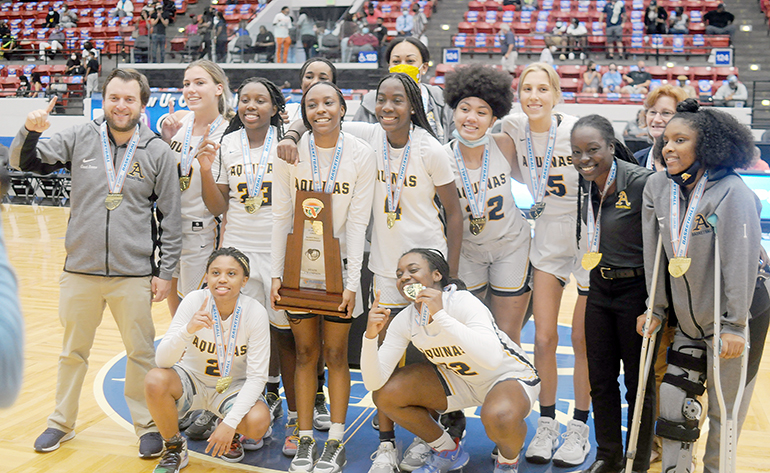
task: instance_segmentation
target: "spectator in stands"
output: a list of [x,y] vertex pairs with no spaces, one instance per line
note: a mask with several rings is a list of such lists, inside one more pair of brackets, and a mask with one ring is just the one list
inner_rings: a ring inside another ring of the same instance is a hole
[[526,11],[532,11],[537,10],[538,6],[538,4],[537,0],[521,0],[521,10]]
[[66,68],[65,75],[85,75],[85,69],[81,61],[80,57],[77,53],[73,52],[68,60],[66,64]]
[[30,97],[30,84],[28,78],[23,73],[19,77],[19,85],[16,92],[16,97]]
[[622,84],[623,79],[615,63],[611,63],[608,67],[608,72],[604,73],[602,77],[602,85],[603,93],[620,93],[620,87]]
[[83,59],[87,61],[87,52],[91,53],[98,61],[99,57],[99,52],[94,46],[93,42],[90,40],[86,40],[83,44],[83,49],[81,54],[82,54]]
[[274,16],[273,23],[274,29],[273,33],[276,46],[276,53],[275,58],[277,63],[286,63],[287,61],[289,47],[291,46],[291,39],[289,34],[289,30],[292,24],[292,19],[290,16],[290,9],[288,6],[284,6],[279,13]]
[[602,77],[600,73],[600,66],[594,63],[594,61],[589,61],[587,69],[583,74],[583,84],[582,93],[598,93],[601,85]]
[[770,171],[770,165],[765,161],[761,157],[761,152],[760,147],[754,146],[754,150],[753,157],[751,164],[747,167],[741,169],[749,171],[762,171],[766,172]]
[[669,19],[669,34],[689,34],[689,17],[687,13],[685,13],[683,7],[679,6],[675,10],[672,14]]
[[216,58],[215,62],[225,62],[227,54],[228,37],[227,24],[222,11],[218,9],[215,14],[213,24],[214,32],[215,52]]
[[64,28],[75,28],[77,25],[78,18],[76,13],[75,13],[68,8],[66,4],[64,4],[60,12],[60,19],[59,24]]
[[576,18],[572,18],[570,24],[566,30],[566,34],[571,50],[569,54],[569,59],[571,60],[575,59],[575,51],[580,51],[580,60],[585,59],[585,49],[587,42],[587,36],[588,32],[586,26]]
[[614,50],[613,46],[617,46],[621,58],[624,54],[623,41],[623,23],[625,20],[625,15],[626,11],[623,0],[615,0],[615,2],[608,2],[605,6],[601,16],[606,26],[606,39],[607,50],[606,59],[614,59]]
[[557,21],[552,29],[551,34],[545,37],[545,43],[553,54],[560,53],[559,60],[566,60],[565,50],[564,48],[567,44],[568,41],[566,35],[567,25],[561,21]]
[[350,36],[358,30],[358,27],[351,13],[346,13],[344,16],[339,35],[340,39],[348,38]]
[[366,11],[366,22],[370,25],[370,29],[373,29],[377,23],[377,18],[383,18],[383,15],[379,8],[379,4],[376,9],[372,4],[369,4]]
[[99,80],[98,75],[100,66],[95,54],[91,51],[87,51],[86,74],[86,97],[89,98],[93,93],[98,91],[98,84]]
[[33,72],[31,75],[30,87],[31,97],[44,97],[45,95],[44,90],[44,86],[41,79],[39,72]]
[[198,34],[198,25],[199,17],[193,13],[189,14],[190,23],[185,28],[185,33],[189,38],[189,36]]
[[501,59],[502,69],[507,72],[514,73],[515,71],[518,54],[516,49],[515,40],[515,36],[507,23],[502,23],[500,27],[501,42],[501,48],[503,55]]
[[263,54],[267,56],[266,61],[269,62],[273,62],[275,58],[276,46],[276,42],[273,33],[267,30],[265,26],[261,25],[259,28],[259,32],[256,38],[255,45],[255,54]]
[[129,0],[118,0],[115,8],[110,12],[110,16],[115,17],[126,17],[133,18],[133,14],[134,8],[133,3]]
[[306,8],[300,8],[300,15],[297,21],[296,26],[305,55],[306,60],[316,55],[317,51],[316,47],[317,43],[317,33],[314,19],[308,15],[308,12]]
[[742,107],[747,99],[748,95],[747,89],[744,84],[739,81],[736,75],[730,75],[721,85],[713,97],[714,105],[729,107]]
[[717,9],[708,12],[703,16],[703,20],[706,24],[706,34],[713,35],[722,35],[727,34],[732,38],[736,28],[733,24],[734,19],[734,15],[726,11],[724,3],[720,3],[717,7]]
[[348,38],[346,50],[347,55],[343,54],[343,62],[352,62],[352,59],[358,57],[358,53],[364,51],[377,51],[379,46],[379,42],[376,36],[369,32],[368,26],[361,31],[355,33]]
[[644,21],[646,32],[649,34],[665,34],[667,29],[667,24],[668,14],[663,6],[657,6],[657,0],[651,0],[650,3],[646,9],[644,15]]
[[[666,84],[655,89],[648,94],[645,100],[645,125],[651,146],[634,153],[634,156],[641,166],[655,170],[659,163],[655,163],[652,154],[655,141],[662,136],[668,123],[674,116],[676,112],[677,104],[687,99],[686,93],[681,88]],[[662,170],[658,166],[656,170]],[[662,373],[660,378],[662,381]]]
[[626,84],[621,91],[622,94],[645,94],[648,92],[652,77],[650,73],[645,70],[645,65],[644,61],[640,60],[637,65],[637,69],[629,71],[630,72],[622,77]]
[[644,108],[639,110],[635,119],[628,122],[623,132],[623,137],[639,138],[643,138],[647,136],[647,130],[643,127],[645,127],[645,118],[646,114]]
[[198,27],[198,33],[202,39],[200,58],[208,57],[207,58],[211,59],[211,43],[212,45],[211,33],[214,15],[212,7],[207,7],[199,18]]
[[696,89],[691,85],[689,83],[688,77],[684,75],[677,76],[678,86],[683,89],[689,98],[698,99],[699,95]]
[[235,35],[238,36],[248,36],[249,32],[247,28],[247,21],[245,20],[240,20],[239,23],[238,28],[236,31]]
[[423,42],[427,47],[427,37],[424,36],[424,32],[428,19],[425,13],[420,10],[420,6],[417,2],[413,3],[411,8],[413,16],[413,25],[412,36],[418,39]]
[[163,63],[165,59],[166,35],[166,29],[170,21],[170,16],[167,12],[163,11],[163,7],[159,2],[154,2],[155,7],[153,12],[149,18],[149,23],[151,30],[150,38],[151,42],[150,54],[151,62]]
[[60,16],[58,12],[54,8],[53,6],[50,6],[47,14],[44,21],[43,28],[52,28],[59,24],[60,20]]
[[65,43],[65,35],[60,24],[50,31],[47,41],[41,41],[39,45],[40,59],[44,60],[46,56],[46,51],[48,51],[47,55],[49,59],[54,59],[57,51],[61,51],[63,48],[62,43]]
[[140,12],[140,19],[136,23],[136,31],[138,36],[149,36],[150,32],[149,18],[151,14],[151,12],[144,8]]
[[7,36],[10,36],[10,29],[6,20],[0,20],[0,38],[3,38]]
[[414,19],[408,8],[402,8],[402,14],[397,18],[396,23],[397,36],[402,37],[407,37],[412,35],[412,31],[414,26]]

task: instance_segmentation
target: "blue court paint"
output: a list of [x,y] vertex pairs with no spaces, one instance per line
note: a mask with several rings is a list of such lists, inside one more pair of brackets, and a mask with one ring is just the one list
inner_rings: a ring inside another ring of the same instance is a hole
[[[359,370],[351,370],[351,398],[347,417],[345,437],[348,463],[344,470],[351,473],[366,473],[371,465],[370,455],[377,449],[378,433],[370,426],[371,418],[374,412],[371,396],[365,388]],[[126,358],[124,353],[102,369],[103,376],[97,376],[94,392],[106,402],[99,403],[108,415],[118,416],[130,425],[130,416],[123,394]],[[570,327],[560,325],[558,329],[560,344],[557,353],[557,364],[560,371],[557,399],[557,417],[563,434],[567,422],[571,419],[574,406],[574,394],[572,382],[572,371],[574,360],[570,344]],[[479,418],[480,408],[466,410],[467,428],[464,445],[471,457],[469,464],[462,470],[466,473],[487,473],[492,471],[493,465],[490,455],[494,445],[487,437]],[[285,435],[284,420],[273,426],[272,436],[266,440],[263,449],[253,452],[247,452],[242,463],[277,471],[287,471],[291,460],[281,453]],[[570,469],[559,468],[552,465],[532,465],[521,459],[519,467],[519,473],[532,473],[579,471],[590,466],[594,458],[596,445],[593,436],[593,421],[591,417],[588,424],[591,428],[592,451],[587,460],[582,466]],[[530,321],[522,332],[523,349],[533,358],[534,324]],[[412,442],[413,435],[397,426],[396,434],[401,452]],[[533,436],[537,425],[538,412],[533,411],[527,420],[528,428],[525,449]],[[206,441],[191,441],[187,444],[191,450],[202,454],[206,446]],[[321,448],[327,437],[327,433],[315,431],[315,438]],[[621,394],[624,398],[626,392],[620,379]],[[623,419],[627,418],[624,405]]]

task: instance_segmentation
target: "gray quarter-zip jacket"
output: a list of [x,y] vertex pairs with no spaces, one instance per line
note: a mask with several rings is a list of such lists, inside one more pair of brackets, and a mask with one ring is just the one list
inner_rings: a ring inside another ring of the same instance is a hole
[[[100,128],[103,117],[85,124],[74,126],[53,135],[50,140],[39,141],[40,134],[28,131],[23,125],[12,142],[10,162],[12,167],[25,171],[47,174],[63,167],[70,169],[72,178],[70,197],[71,211],[65,240],[66,258],[64,270],[68,272],[107,277],[142,277],[154,275],[169,281],[181,254],[181,235],[180,194],[176,161],[168,145],[142,123],[140,127],[140,139],[122,190],[123,200],[116,209],[108,212],[105,202],[109,187],[101,145]],[[128,145],[116,146],[111,136],[109,142],[114,165],[118,169]],[[160,262],[156,265],[155,250]]]

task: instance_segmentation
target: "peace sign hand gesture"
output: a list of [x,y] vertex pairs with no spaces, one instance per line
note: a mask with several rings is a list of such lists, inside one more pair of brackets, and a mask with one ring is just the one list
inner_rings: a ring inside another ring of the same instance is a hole
[[57,100],[57,96],[54,96],[49,102],[47,108],[33,111],[28,114],[25,121],[25,128],[31,132],[41,133],[48,129],[51,125],[49,120],[49,116],[53,110]]

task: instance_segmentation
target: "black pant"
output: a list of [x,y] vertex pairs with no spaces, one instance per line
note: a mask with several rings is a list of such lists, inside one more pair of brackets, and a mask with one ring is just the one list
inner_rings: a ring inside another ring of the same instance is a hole
[[[627,390],[626,399],[628,406],[627,426],[631,427],[639,374],[642,339],[636,332],[637,317],[645,313],[647,293],[644,276],[610,280],[604,279],[597,268],[590,273],[590,288],[587,300],[585,324],[588,363],[595,428],[595,435],[598,445],[596,459],[606,461],[613,465],[618,465],[623,461],[624,452],[621,429],[621,402],[619,384],[620,362],[623,362],[625,386]],[[655,409],[655,384],[653,359],[647,385],[633,471],[644,471],[648,469],[653,436]]]

